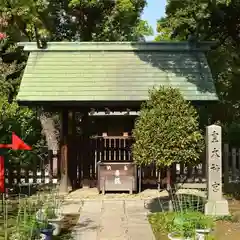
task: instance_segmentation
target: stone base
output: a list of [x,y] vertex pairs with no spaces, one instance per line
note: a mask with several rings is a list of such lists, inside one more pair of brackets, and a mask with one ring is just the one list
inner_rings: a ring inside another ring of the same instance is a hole
[[69,193],[71,184],[70,185],[70,181],[68,177],[69,176],[63,175],[60,180],[59,189],[59,191],[61,194],[65,194]]
[[207,203],[205,205],[205,215],[220,216],[226,216],[230,214],[229,211],[228,201],[223,199],[224,200],[214,201],[207,201]]
[[83,189],[87,189],[90,188],[90,180],[88,179],[83,179],[82,182],[82,187]]

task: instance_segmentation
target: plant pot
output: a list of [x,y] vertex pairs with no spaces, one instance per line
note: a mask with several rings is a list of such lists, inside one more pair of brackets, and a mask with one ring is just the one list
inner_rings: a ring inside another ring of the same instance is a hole
[[48,219],[48,222],[52,225],[54,226],[53,236],[58,236],[61,232],[62,224],[63,216],[59,216],[58,218],[50,219]]
[[207,235],[211,232],[211,229],[196,229],[197,240],[205,240]]
[[170,233],[168,235],[168,239],[173,240],[193,240],[193,238],[189,238],[179,237],[179,234],[175,232]]
[[55,228],[52,224],[48,224],[45,228],[40,229],[41,237],[45,240],[52,240],[53,232]]

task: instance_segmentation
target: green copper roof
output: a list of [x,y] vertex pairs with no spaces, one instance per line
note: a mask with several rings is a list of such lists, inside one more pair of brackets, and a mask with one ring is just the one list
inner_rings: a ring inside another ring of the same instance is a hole
[[207,63],[204,53],[209,47],[209,43],[202,43],[199,48],[192,48],[186,42],[132,43],[125,42],[121,43],[116,42],[104,43],[98,43],[90,42],[86,43],[72,42],[63,42],[53,43],[48,43],[47,49],[38,49],[36,43],[22,43],[25,51],[30,51],[29,57],[21,83],[18,95],[17,100],[22,102],[33,101],[142,101],[148,99],[148,90],[154,86],[165,85],[179,88],[187,100],[217,100],[216,92],[210,70]]

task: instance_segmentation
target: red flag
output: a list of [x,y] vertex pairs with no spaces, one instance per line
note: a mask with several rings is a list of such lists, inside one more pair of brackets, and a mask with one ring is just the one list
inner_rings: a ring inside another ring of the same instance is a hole
[[31,150],[32,148],[28,145],[13,132],[12,135],[12,149],[15,150]]
[[32,148],[28,145],[13,132],[12,133],[12,143],[10,144],[0,144],[0,148],[5,148],[15,150],[32,150]]
[[5,192],[5,178],[4,163],[4,157],[2,156],[0,156],[0,192],[3,193]]

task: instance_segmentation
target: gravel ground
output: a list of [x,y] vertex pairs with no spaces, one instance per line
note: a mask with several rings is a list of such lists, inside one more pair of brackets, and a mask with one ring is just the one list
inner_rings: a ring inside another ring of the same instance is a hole
[[[152,189],[148,189],[136,194],[122,193],[108,193],[104,195],[103,194],[99,194],[96,188],[91,188],[87,189],[79,189],[75,191],[70,193],[63,198],[67,201],[70,200],[81,200],[88,199],[86,200],[92,199],[96,200],[97,199],[101,200],[108,199],[150,199],[162,197],[167,197],[168,195],[167,191],[163,191],[159,192],[158,190]],[[205,197],[207,193],[197,190],[180,189],[177,193],[193,194],[198,196]]]

